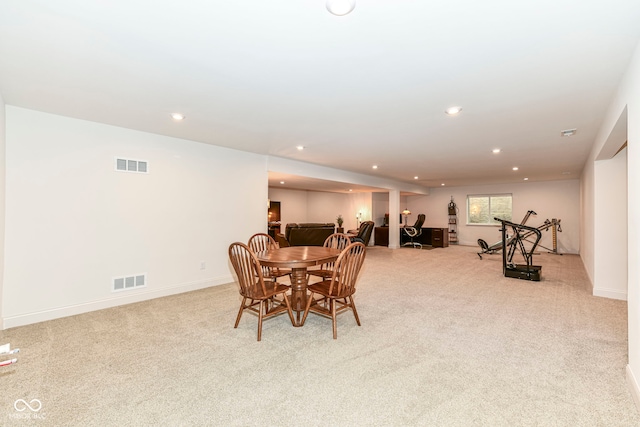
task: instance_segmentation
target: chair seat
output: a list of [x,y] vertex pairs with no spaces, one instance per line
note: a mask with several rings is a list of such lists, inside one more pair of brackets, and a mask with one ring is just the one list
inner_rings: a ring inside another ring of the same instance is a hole
[[313,276],[319,277],[324,279],[331,278],[332,274],[333,274],[333,270],[323,269],[319,269],[315,270],[308,270],[308,275]]
[[320,282],[315,283],[308,286],[308,290],[314,293],[322,295],[326,297],[337,298],[345,298],[355,293],[355,289],[352,293],[348,288],[343,288],[340,294],[337,293],[337,287],[334,286],[334,288],[331,293],[329,291],[331,283],[331,280],[325,280]]
[[268,280],[272,280],[274,281],[281,277],[288,276],[293,272],[289,269],[275,268],[271,268],[265,267],[263,273],[263,275],[264,279]]
[[276,282],[265,282],[264,285],[266,292],[263,292],[262,287],[259,282],[249,287],[241,293],[241,295],[248,298],[257,300],[262,299],[267,299],[273,297],[273,296],[289,290],[290,288],[289,286]]

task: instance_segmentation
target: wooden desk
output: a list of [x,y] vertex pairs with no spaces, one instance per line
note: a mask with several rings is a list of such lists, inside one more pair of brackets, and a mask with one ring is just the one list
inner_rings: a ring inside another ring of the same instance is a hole
[[[423,227],[421,235],[413,240],[424,245],[429,245],[435,247],[440,247],[444,248],[449,246],[448,233],[448,228],[437,228]],[[374,230],[374,235],[375,245],[385,246],[389,246],[389,227],[376,227]],[[402,233],[400,229],[400,244],[410,241],[408,237]]]
[[300,326],[300,316],[306,307],[307,297],[307,268],[313,266],[336,260],[341,252],[337,249],[318,246],[292,246],[255,253],[261,264],[269,267],[288,268],[292,268],[291,281],[291,301],[292,309],[297,312],[296,326]]

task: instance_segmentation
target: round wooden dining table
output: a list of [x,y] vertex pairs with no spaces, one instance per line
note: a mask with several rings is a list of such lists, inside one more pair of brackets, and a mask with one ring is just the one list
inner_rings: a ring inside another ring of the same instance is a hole
[[291,302],[292,308],[296,313],[296,326],[300,326],[300,316],[306,307],[307,297],[307,267],[318,265],[325,263],[335,261],[342,252],[338,249],[316,246],[292,246],[290,247],[278,248],[265,251],[257,252],[256,255],[260,263],[265,266],[277,268],[289,268],[292,270],[291,277]]

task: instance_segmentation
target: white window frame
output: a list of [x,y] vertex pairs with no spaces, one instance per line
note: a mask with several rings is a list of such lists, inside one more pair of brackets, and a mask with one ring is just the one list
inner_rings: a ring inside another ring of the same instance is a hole
[[[513,193],[498,193],[496,194],[468,194],[466,202],[467,206],[467,216],[466,225],[475,226],[500,226],[501,223],[494,220],[495,215],[492,211],[491,206],[491,197],[507,197],[511,198],[511,218],[506,219],[511,221],[513,217]],[[487,203],[489,207],[489,223],[480,223],[470,222],[471,215],[470,210],[470,198],[486,198],[488,199]]]

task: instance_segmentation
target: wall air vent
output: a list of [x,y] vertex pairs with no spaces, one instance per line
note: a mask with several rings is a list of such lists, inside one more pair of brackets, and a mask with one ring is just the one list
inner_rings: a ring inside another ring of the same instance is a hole
[[146,273],[140,274],[113,278],[112,287],[112,291],[116,292],[126,290],[134,289],[138,288],[145,287],[147,282]]
[[118,171],[125,172],[144,173],[148,173],[148,162],[144,160],[136,160],[132,159],[116,158],[115,161],[115,170]]

